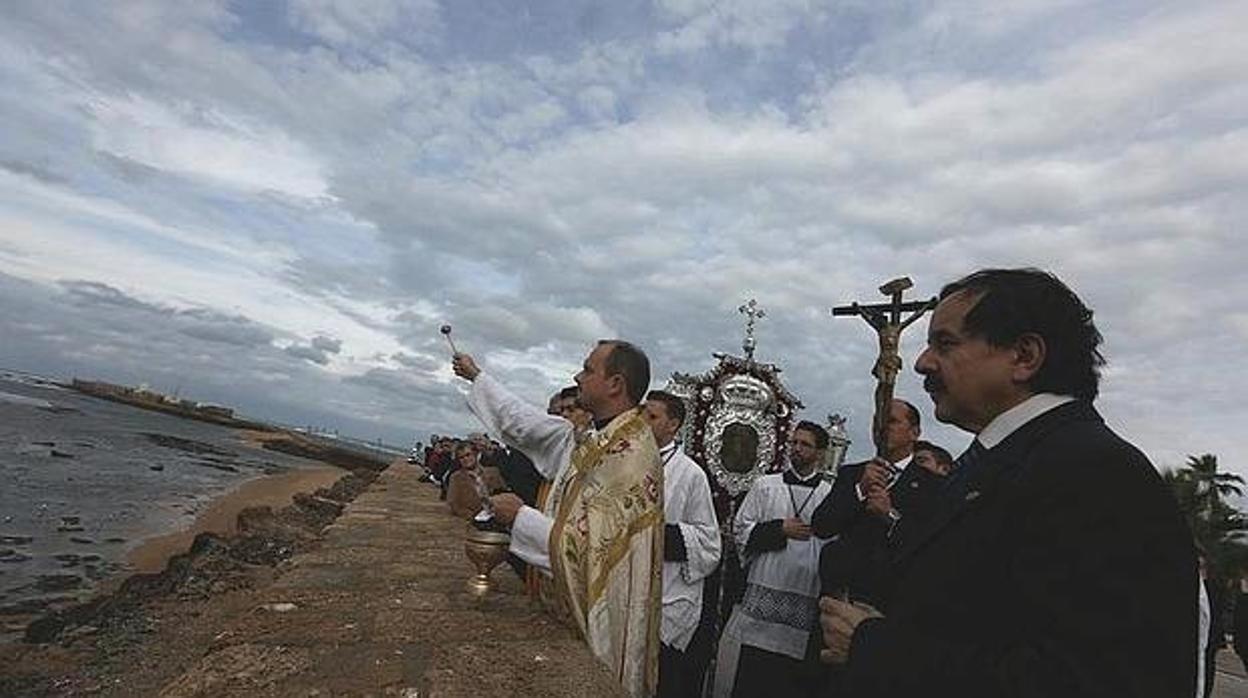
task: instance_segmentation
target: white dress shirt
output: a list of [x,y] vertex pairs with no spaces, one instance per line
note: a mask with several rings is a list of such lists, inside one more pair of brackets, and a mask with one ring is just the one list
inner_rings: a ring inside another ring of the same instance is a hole
[[1038,393],[995,417],[975,438],[987,449],[991,449],[1003,441],[1011,434],[1032,420],[1049,411],[1074,400],[1071,396],[1060,395],[1049,393]]

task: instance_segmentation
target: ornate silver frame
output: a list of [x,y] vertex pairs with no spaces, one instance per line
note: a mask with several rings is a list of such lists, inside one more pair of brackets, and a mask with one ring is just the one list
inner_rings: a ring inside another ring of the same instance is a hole
[[[717,353],[718,367],[702,374],[674,374],[665,389],[685,400],[688,414],[681,436],[687,451],[696,459],[701,460],[716,484],[734,499],[746,492],[758,477],[781,468],[787,457],[787,438],[794,412],[803,404],[781,384],[778,377],[780,369],[774,365]],[[747,471],[737,472],[725,466],[723,448],[725,430],[736,424],[750,428],[758,438],[754,463]]]

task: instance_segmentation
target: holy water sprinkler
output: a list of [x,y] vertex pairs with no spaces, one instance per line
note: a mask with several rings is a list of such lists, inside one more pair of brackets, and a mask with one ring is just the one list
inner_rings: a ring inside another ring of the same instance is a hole
[[440,332],[446,339],[454,355],[459,353],[455,345],[451,336],[452,328],[450,324],[443,324],[440,328]]

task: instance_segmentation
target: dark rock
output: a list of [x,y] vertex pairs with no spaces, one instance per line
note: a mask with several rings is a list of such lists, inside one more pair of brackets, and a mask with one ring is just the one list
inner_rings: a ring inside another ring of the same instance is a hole
[[295,553],[295,546],[289,542],[264,536],[249,536],[236,541],[231,547],[230,553],[237,559],[252,564],[273,566],[280,562],[290,558]]
[[0,551],[0,563],[6,563],[13,564],[25,562],[31,559],[31,556],[13,549],[7,548]]
[[211,454],[225,456],[237,456],[237,453],[207,443],[164,434],[152,433],[144,433],[143,435],[156,444],[164,447],[197,454]]
[[309,495],[302,493],[296,493],[292,499],[295,505],[307,509],[324,516],[328,516],[331,520],[340,514],[344,507],[343,503],[335,500],[314,495]]
[[99,632],[99,628],[92,625],[83,625],[75,628],[64,633],[60,638],[61,643],[67,646],[78,639],[95,634]]
[[33,537],[29,536],[15,535],[0,535],[0,544],[17,545],[25,545],[30,543],[33,541]]
[[39,597],[23,599],[10,604],[0,606],[0,616],[22,616],[45,612],[52,607],[73,602],[74,598],[66,596],[59,597]]
[[79,525],[81,522],[81,517],[77,516],[61,516],[60,519],[63,525]]
[[[343,504],[352,499],[375,479],[376,471],[359,470],[342,478],[329,489],[298,497],[294,503],[277,511],[267,507],[245,508],[238,516],[238,535],[227,538],[208,533],[198,535],[187,552],[170,558],[163,571],[153,574],[135,574],[123,581],[114,592],[81,604],[48,612],[26,627],[26,642],[41,643],[72,637],[76,627],[100,628],[104,633],[133,636],[150,631],[151,623],[143,611],[145,604],[161,598],[196,599],[255,585],[255,566],[275,566],[316,541],[324,527],[340,514]],[[107,565],[97,565],[98,556],[78,556],[86,577],[93,579],[109,570]],[[112,543],[123,539],[107,539]]]
[[266,530],[270,529],[275,516],[271,507],[265,506],[245,507],[236,517],[236,528],[241,533]]
[[99,581],[108,577],[111,573],[117,569],[117,565],[108,565],[101,567],[91,563],[87,563],[83,565],[83,570],[89,580],[95,581]]
[[379,472],[387,467],[388,462],[381,458],[346,449],[341,447],[309,442],[301,439],[276,439],[267,441],[262,445],[266,449],[330,463],[351,470],[363,470]]
[[200,467],[206,467],[221,471],[235,473],[240,472],[238,468],[232,465],[223,464],[218,461],[197,460],[194,464]]
[[197,535],[194,539],[189,550],[190,555],[201,555],[217,553],[223,554],[228,552],[230,545],[228,540],[216,534],[209,532],[204,532]]
[[60,592],[74,590],[82,587],[83,583],[83,579],[77,575],[67,574],[56,574],[52,575],[42,575],[30,586],[35,590],[42,592]]

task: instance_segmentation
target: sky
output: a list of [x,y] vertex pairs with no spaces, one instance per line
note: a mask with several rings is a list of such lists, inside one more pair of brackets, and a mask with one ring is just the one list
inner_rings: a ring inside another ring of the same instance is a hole
[[[657,388],[674,372],[708,371],[714,351],[740,352],[743,301],[754,297],[768,314],[758,325],[757,359],[777,363],[811,419],[848,415],[852,458],[867,457],[875,338],[864,322],[830,316],[834,304],[881,300],[879,284],[906,274],[920,297],[981,266],[1035,266],[1057,273],[1094,309],[1108,360],[1099,407],[1112,426],[1165,468],[1201,452],[1218,454],[1225,468],[1248,475],[1232,444],[1248,422],[1243,350],[1248,344],[1248,248],[1242,222],[1248,218],[1248,3],[1205,2],[682,0],[577,1],[423,0],[119,1],[15,0],[0,21],[0,367],[126,382],[235,406],[250,415],[399,443],[476,429],[437,327],[451,322],[457,344],[516,391],[536,402],[567,383],[596,339],[622,336],[648,351]],[[906,335],[899,393],[920,406],[927,436],[958,451],[970,437],[936,422],[911,366],[927,331],[922,321]]]

